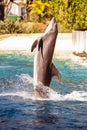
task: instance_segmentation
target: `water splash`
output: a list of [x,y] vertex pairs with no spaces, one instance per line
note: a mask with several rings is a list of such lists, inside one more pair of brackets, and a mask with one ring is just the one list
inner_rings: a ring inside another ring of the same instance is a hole
[[12,77],[8,79],[3,78],[3,79],[0,80],[0,97],[3,96],[20,97],[24,99],[25,101],[25,99],[38,100],[46,100],[61,101],[87,101],[87,92],[85,91],[73,91],[70,93],[63,95],[56,91],[55,91],[51,88],[45,86],[41,86],[42,89],[49,94],[49,98],[44,98],[36,97],[34,93],[33,78],[27,74],[22,74],[18,76],[18,75]]

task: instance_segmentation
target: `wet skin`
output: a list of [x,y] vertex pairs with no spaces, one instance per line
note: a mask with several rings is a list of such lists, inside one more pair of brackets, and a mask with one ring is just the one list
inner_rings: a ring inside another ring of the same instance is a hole
[[55,66],[52,62],[53,55],[56,41],[57,36],[58,32],[57,22],[56,22],[55,18],[52,18],[52,19],[47,28],[45,32],[40,38],[36,39],[32,45],[31,49],[31,53],[36,47],[36,50],[34,60],[34,81],[35,89],[38,85],[38,82],[42,83],[45,86],[50,86],[50,83],[53,76],[57,76],[57,77],[60,81],[61,77],[59,71],[57,70]]

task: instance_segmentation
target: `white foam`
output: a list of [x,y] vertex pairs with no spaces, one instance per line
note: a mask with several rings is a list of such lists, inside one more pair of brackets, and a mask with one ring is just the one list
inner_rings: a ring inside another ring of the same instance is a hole
[[3,85],[0,88],[3,91],[0,93],[0,97],[2,97],[3,95],[3,97],[7,96],[16,97],[14,96],[20,97],[24,99],[39,100],[45,100],[60,101],[87,101],[87,91],[73,91],[70,93],[64,95],[59,93],[60,92],[55,91],[51,88],[46,86],[44,86],[41,84],[40,83],[39,87],[41,90],[42,92],[43,90],[43,94],[45,93],[48,97],[49,98],[44,98],[36,97],[34,90],[34,87],[33,82],[34,84],[33,78],[27,74],[23,74],[21,75],[12,77],[9,79],[5,79],[1,80],[1,84],[0,85]]
[[74,91],[68,94],[64,95],[62,95],[52,90],[51,89],[50,98],[48,99],[56,101],[87,101],[87,92],[83,91]]
[[51,89],[50,90],[50,94],[49,98],[44,98],[36,97],[34,94],[34,92],[31,93],[26,91],[12,92],[5,93],[1,93],[0,96],[11,96],[15,97],[16,96],[20,97],[24,99],[39,100],[45,100],[60,101],[87,101],[87,92],[83,91],[74,91],[69,94],[63,95],[62,95]]
[[8,96],[15,97],[16,96],[20,97],[24,99],[30,99],[34,100],[35,98],[34,99],[34,94],[31,93],[31,95],[29,92],[23,91],[19,91],[21,92],[13,92],[5,93],[1,93],[0,96],[4,96],[2,97]]
[[65,100],[72,100],[83,101],[87,101],[87,92],[83,91],[73,91],[73,92],[64,96]]

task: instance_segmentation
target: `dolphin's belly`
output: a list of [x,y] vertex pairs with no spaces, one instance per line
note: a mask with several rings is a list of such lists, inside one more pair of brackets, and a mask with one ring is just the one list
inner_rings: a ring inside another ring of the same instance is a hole
[[40,82],[44,85],[50,86],[49,85],[51,80],[51,76],[50,67],[47,67],[46,63],[44,63],[46,62],[41,59],[38,59],[41,57],[38,57],[38,53],[36,53],[34,60],[34,85],[38,85],[38,82]]
[[36,82],[38,82],[37,73],[37,68],[38,70],[37,65],[37,59],[38,61],[37,57],[37,53],[36,52],[34,59],[34,75],[33,73],[34,77],[34,85],[35,85],[39,84]]

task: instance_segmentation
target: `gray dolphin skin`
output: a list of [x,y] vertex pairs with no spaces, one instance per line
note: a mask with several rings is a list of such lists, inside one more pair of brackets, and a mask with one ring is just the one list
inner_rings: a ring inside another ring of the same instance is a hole
[[[36,93],[36,95],[39,95],[41,97],[48,97],[46,93],[48,92],[44,92],[44,89],[43,89],[46,85],[47,89],[50,85],[51,80],[53,76],[57,76],[57,77],[60,81],[61,77],[59,71],[58,71],[52,62],[52,59],[54,51],[56,40],[58,32],[58,30],[57,23],[55,18],[51,18],[53,19],[51,20],[43,35],[37,39],[36,39],[32,45],[31,49],[31,53],[36,47],[34,59],[34,85]],[[38,86],[42,86],[42,88],[41,88]]]

